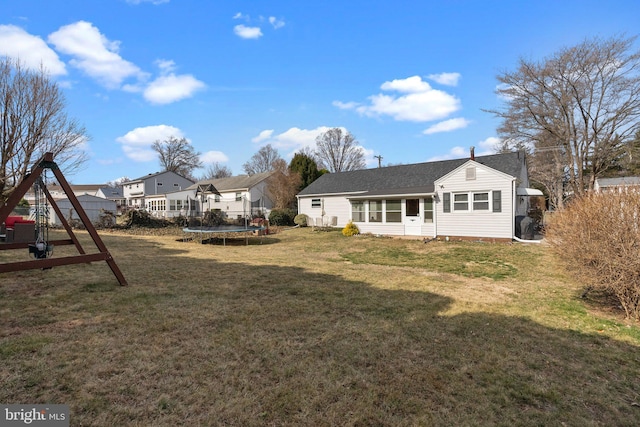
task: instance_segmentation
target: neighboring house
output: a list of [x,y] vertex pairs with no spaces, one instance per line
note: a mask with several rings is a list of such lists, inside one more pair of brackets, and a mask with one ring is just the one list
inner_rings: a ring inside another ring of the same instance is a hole
[[[89,218],[92,223],[97,222],[103,212],[107,211],[115,213],[116,209],[116,202],[92,195],[85,194],[77,196],[78,201]],[[67,221],[75,219],[79,219],[79,217],[68,198],[66,199],[61,199],[56,201],[56,204]],[[50,209],[51,215],[50,223],[60,225],[60,221],[57,215],[53,209]]]
[[[198,202],[199,210],[204,211],[209,210],[222,212],[229,218],[253,217],[263,215],[267,217],[269,212],[273,208],[273,204],[267,193],[268,178],[278,172],[266,172],[250,175],[243,175],[200,181],[188,188],[194,191],[194,197]],[[204,195],[195,193],[199,188],[205,188],[209,185],[213,185],[220,194],[215,194],[205,191]]]
[[470,158],[394,166],[337,173],[324,174],[298,194],[298,211],[308,216],[314,224],[342,227],[352,220],[361,232],[386,235],[486,239],[511,241],[516,235],[516,217],[525,216],[528,208],[528,196],[541,194],[538,190],[528,189],[528,174],[524,152],[518,152],[475,157],[472,149]]
[[126,200],[127,207],[135,209],[146,207],[146,197],[160,195],[185,189],[193,184],[193,181],[173,172],[167,171],[147,175],[131,181],[126,182],[122,184],[123,196]]
[[187,189],[159,195],[147,196],[146,201],[146,209],[153,217],[171,218],[179,216],[191,216],[195,215],[199,212],[194,190]]
[[120,187],[103,186],[97,191],[95,195],[101,198],[114,201],[116,204],[116,212],[121,213],[123,207],[126,206],[126,200],[123,194],[123,189]]
[[144,207],[155,217],[171,218],[179,216],[199,216],[208,210],[222,212],[226,218],[233,219],[248,218],[263,215],[267,216],[274,205],[267,195],[268,178],[275,172],[268,172],[252,175],[244,175],[199,181],[191,184],[185,189],[164,194],[146,195]]
[[[76,185],[70,184],[70,186],[74,194],[74,195],[78,196],[87,194],[90,195],[95,196],[100,189],[100,188],[104,187],[104,184],[88,184]],[[61,186],[57,184],[47,184],[46,186],[51,196],[54,200],[58,200],[66,198],[67,196]],[[24,198],[32,205],[35,201],[35,196],[32,188],[25,194]]]
[[631,187],[640,188],[640,177],[634,176],[628,177],[606,178],[596,178],[594,185],[594,190],[597,192],[603,192],[610,191],[614,189],[625,187]]

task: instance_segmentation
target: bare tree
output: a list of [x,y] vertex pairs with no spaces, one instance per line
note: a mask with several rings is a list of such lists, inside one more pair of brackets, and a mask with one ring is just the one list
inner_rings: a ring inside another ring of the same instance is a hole
[[4,201],[30,170],[33,163],[38,160],[47,152],[52,152],[56,163],[67,174],[72,174],[80,169],[87,159],[87,155],[83,149],[89,138],[84,127],[65,113],[66,101],[57,84],[51,80],[44,68],[34,70],[26,68],[17,60],[8,57],[0,58],[0,200]]
[[[550,161],[555,162],[547,171],[553,178],[537,175],[533,169],[532,178],[548,188],[549,193],[558,193],[558,179],[566,179],[566,192],[579,195],[592,188],[595,180],[611,167],[625,145],[640,127],[640,52],[630,52],[635,38],[614,38],[606,40],[594,39],[585,41],[576,46],[562,49],[551,57],[541,62],[533,62],[520,59],[518,70],[497,76],[500,83],[497,93],[506,101],[506,109],[491,112],[503,120],[498,132],[510,148],[526,148],[532,154],[533,162],[541,166]],[[538,171],[543,172],[545,168],[539,166]]]
[[200,153],[195,151],[194,147],[184,137],[179,139],[171,135],[167,140],[161,141],[157,140],[152,144],[152,149],[158,153],[160,162],[165,171],[169,171],[174,172],[183,176],[192,178],[194,169],[202,167],[202,163],[199,157]]
[[331,172],[338,172],[356,170],[365,168],[365,163],[364,152],[362,148],[351,133],[340,128],[332,128],[317,137],[316,142],[317,146],[316,155],[320,167],[328,169]]
[[274,162],[274,173],[268,178],[267,193],[274,204],[274,209],[283,209],[295,207],[296,195],[300,185],[301,179],[299,174],[291,171],[283,159],[279,159]]
[[276,149],[269,144],[259,149],[249,160],[249,161],[243,164],[243,170],[250,175],[276,170],[276,162],[283,159],[282,158]]
[[219,162],[214,162],[208,166],[202,178],[204,180],[216,179],[228,177],[232,177],[232,171],[228,166],[220,164]]

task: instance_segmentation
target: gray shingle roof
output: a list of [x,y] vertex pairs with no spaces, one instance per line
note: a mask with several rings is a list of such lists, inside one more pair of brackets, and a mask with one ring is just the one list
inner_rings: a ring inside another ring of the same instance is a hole
[[272,172],[265,172],[263,173],[248,175],[242,175],[222,178],[198,181],[197,183],[187,188],[188,189],[197,189],[198,185],[202,185],[213,184],[216,189],[221,192],[228,191],[249,189],[266,179],[274,173]]
[[[429,193],[434,191],[434,181],[438,179],[467,162],[469,158],[393,166],[336,173],[328,173],[323,175],[299,193],[299,196],[304,196],[325,194],[369,192],[373,195],[412,193],[419,190],[423,193]],[[502,172],[515,177],[520,177],[524,163],[524,152],[513,152],[484,156],[476,156],[475,161]]]

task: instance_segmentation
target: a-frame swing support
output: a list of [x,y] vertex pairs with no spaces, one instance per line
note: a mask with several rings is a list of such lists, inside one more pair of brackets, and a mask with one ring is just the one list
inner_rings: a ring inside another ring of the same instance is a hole
[[[43,269],[66,265],[88,263],[98,261],[106,261],[120,285],[127,285],[126,280],[96,230],[53,158],[53,153],[48,152],[35,165],[30,172],[12,193],[4,205],[0,207],[0,223],[4,222],[26,193],[46,169],[50,169],[53,173],[90,236],[98,249],[99,253],[86,254],[53,198],[45,187],[45,195],[57,214],[70,237],[68,240],[58,240],[47,242],[53,245],[75,245],[80,255],[55,258],[44,258],[27,261],[0,264],[0,273],[29,270],[30,269]],[[29,248],[29,245],[35,243],[35,238],[33,242],[0,244],[0,250],[11,249]]]

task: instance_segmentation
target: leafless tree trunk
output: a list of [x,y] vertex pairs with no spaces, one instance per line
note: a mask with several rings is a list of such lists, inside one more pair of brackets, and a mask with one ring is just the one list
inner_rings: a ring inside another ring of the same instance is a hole
[[230,177],[233,175],[231,169],[225,165],[223,165],[218,162],[214,162],[208,166],[204,174],[201,179],[203,180],[207,180],[223,178]]
[[[539,63],[521,60],[517,71],[504,73],[498,76],[499,84],[498,94],[506,100],[506,108],[492,113],[503,120],[498,132],[507,144],[515,148],[527,147],[532,155],[534,163],[543,164],[550,160],[557,163],[548,170],[567,175],[568,191],[578,196],[593,188],[594,180],[611,167],[626,143],[640,127],[640,52],[629,53],[634,39],[613,38],[608,40],[587,40],[577,46],[563,49],[551,57]],[[536,172],[544,173],[545,168],[533,169],[532,179],[550,183],[548,177],[536,176]],[[555,148],[554,154],[550,156],[547,152]]]
[[243,164],[243,168],[246,173],[250,175],[276,170],[277,164],[282,159],[277,150],[269,144],[257,150],[259,151],[253,155],[249,161]]
[[158,140],[153,143],[152,149],[158,153],[160,162],[165,171],[170,171],[191,179],[193,170],[201,167],[202,163],[199,157],[200,153],[196,152],[192,145],[184,138],[179,139],[174,136],[170,136],[167,140],[161,141]]
[[43,68],[36,71],[24,68],[19,61],[6,57],[0,60],[0,200],[4,201],[30,170],[34,162],[38,160],[47,152],[53,152],[56,163],[67,175],[77,171],[88,158],[83,148],[89,139],[84,128],[65,114],[65,98],[55,82],[51,81]]
[[316,140],[317,147],[316,156],[319,162],[319,167],[328,169],[331,172],[338,172],[356,170],[365,168],[365,162],[363,149],[359,146],[357,141],[351,133],[340,128],[332,128],[317,137]]

